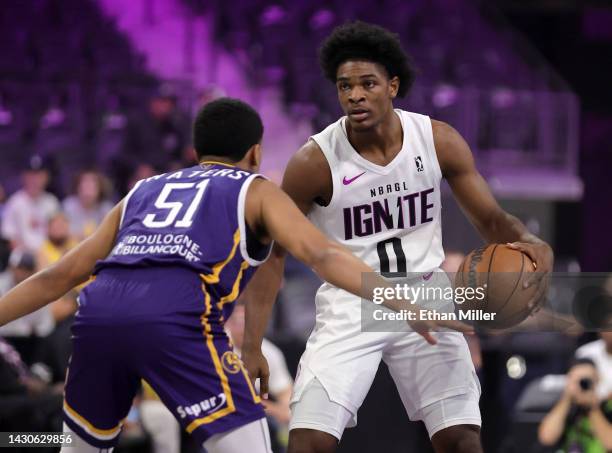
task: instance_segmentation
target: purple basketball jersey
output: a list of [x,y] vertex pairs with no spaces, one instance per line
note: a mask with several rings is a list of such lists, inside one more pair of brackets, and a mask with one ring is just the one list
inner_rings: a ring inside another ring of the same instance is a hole
[[270,247],[258,242],[249,229],[244,216],[245,199],[249,185],[258,175],[226,165],[216,164],[196,166],[142,180],[133,188],[124,201],[122,217],[115,246],[107,258],[97,263],[95,271],[97,278],[82,290],[79,299],[79,309],[72,327],[73,352],[65,387],[64,419],[68,426],[89,443],[100,448],[115,446],[125,418],[142,379],[147,381],[185,430],[201,442],[218,433],[227,431],[263,417],[263,408],[244,367],[232,347],[222,325],[232,312],[233,303],[252,275],[254,267],[266,260]]
[[207,165],[200,165],[156,176],[139,181],[125,199],[121,223],[115,247],[107,258],[97,264],[95,274],[106,268],[117,267],[134,268],[168,266],[186,268],[200,274],[212,299],[216,301],[223,300],[223,316],[226,320],[232,309],[225,303],[233,301],[252,276],[254,267],[262,263],[268,256],[271,247],[259,243],[253,236],[245,222],[244,211],[246,193],[252,180],[260,176],[225,164],[215,163]]

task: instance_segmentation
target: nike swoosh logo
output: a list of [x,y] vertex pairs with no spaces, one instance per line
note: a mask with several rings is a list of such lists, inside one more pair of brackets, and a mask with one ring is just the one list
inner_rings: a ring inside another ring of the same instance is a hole
[[347,179],[346,175],[343,179],[343,183],[344,185],[348,185],[352,183],[354,181],[361,176],[367,172],[364,171],[363,173],[359,174],[353,178]]

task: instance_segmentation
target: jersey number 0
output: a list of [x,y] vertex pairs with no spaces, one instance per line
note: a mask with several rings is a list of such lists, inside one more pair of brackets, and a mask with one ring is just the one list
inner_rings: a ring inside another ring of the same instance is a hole
[[[405,276],[407,271],[406,261],[406,257],[402,247],[402,242],[400,238],[394,237],[387,240],[381,241],[377,243],[377,250],[380,261],[380,271],[383,276]],[[390,262],[389,255],[387,251],[387,245],[391,244],[394,253],[396,257],[396,261],[397,269],[392,272],[390,268]]]

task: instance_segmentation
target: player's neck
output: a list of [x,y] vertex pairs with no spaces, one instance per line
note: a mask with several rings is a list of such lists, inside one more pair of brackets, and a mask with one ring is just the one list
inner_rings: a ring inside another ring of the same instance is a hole
[[233,167],[252,172],[254,172],[258,169],[254,167],[246,157],[242,160],[237,162],[229,159],[217,156],[204,156],[200,159],[199,164],[200,166],[213,165],[221,165],[229,167]]
[[206,165],[217,164],[235,167],[237,166],[237,163],[226,158],[217,156],[211,156],[203,156],[200,158],[199,165]]
[[398,148],[401,149],[401,145],[403,141],[403,132],[401,122],[395,111],[391,108],[380,123],[373,127],[364,131],[357,131],[351,128],[350,123],[347,121],[347,132],[348,138],[351,144],[360,154],[365,153],[379,153],[386,157],[389,154],[396,152]]

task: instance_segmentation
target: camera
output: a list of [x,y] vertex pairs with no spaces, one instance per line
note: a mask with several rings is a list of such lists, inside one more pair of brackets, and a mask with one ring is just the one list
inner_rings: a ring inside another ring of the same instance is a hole
[[581,378],[579,381],[579,385],[582,391],[587,391],[593,388],[593,380],[590,378]]

